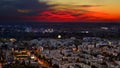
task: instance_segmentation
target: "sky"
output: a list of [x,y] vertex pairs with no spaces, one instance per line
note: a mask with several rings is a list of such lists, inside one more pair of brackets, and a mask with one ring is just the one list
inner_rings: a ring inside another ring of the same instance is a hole
[[35,21],[42,22],[111,22],[111,21],[115,22],[119,22],[120,20],[120,7],[119,9],[120,4],[120,0],[0,0],[0,20],[6,20],[15,21],[13,20],[22,21],[30,21],[37,22]]

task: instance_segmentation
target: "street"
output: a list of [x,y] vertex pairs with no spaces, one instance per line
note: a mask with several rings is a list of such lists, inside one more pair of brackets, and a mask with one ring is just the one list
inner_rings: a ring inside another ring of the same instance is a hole
[[51,66],[50,66],[48,62],[44,60],[40,59],[38,59],[38,63],[44,67],[51,68],[53,67]]
[[0,62],[0,68],[2,68],[2,64]]

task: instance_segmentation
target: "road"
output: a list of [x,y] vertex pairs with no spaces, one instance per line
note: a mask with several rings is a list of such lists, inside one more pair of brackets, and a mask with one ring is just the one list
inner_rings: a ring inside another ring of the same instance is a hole
[[0,62],[0,68],[2,68],[2,64]]
[[53,67],[46,61],[42,59],[38,59],[38,63],[44,67],[51,68]]
[[39,58],[35,56],[35,61],[37,59],[39,64],[44,67],[51,68],[53,67],[51,66],[50,65],[47,61],[46,61],[43,59],[39,59]]
[[[39,64],[44,67],[51,68],[53,67],[51,66],[50,65],[47,61],[46,61],[42,59],[40,59],[34,55],[34,60],[36,60],[37,59]],[[27,54],[30,56],[30,51],[28,50]]]

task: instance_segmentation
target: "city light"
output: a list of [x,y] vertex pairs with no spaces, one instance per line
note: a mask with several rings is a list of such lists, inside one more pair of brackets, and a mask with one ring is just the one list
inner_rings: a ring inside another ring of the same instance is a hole
[[34,59],[36,57],[33,55],[32,54],[31,59]]
[[10,40],[11,42],[15,42],[17,40],[15,38],[11,38]]

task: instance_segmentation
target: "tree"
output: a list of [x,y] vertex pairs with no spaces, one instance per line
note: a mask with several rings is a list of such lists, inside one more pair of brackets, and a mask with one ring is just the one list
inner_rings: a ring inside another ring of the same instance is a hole
[[75,39],[74,42],[74,43],[76,47],[77,49],[78,47],[78,45],[82,45],[82,42],[79,40]]
[[98,68],[94,65],[92,65],[91,68]]
[[55,64],[54,63],[53,68],[59,68],[59,65]]

